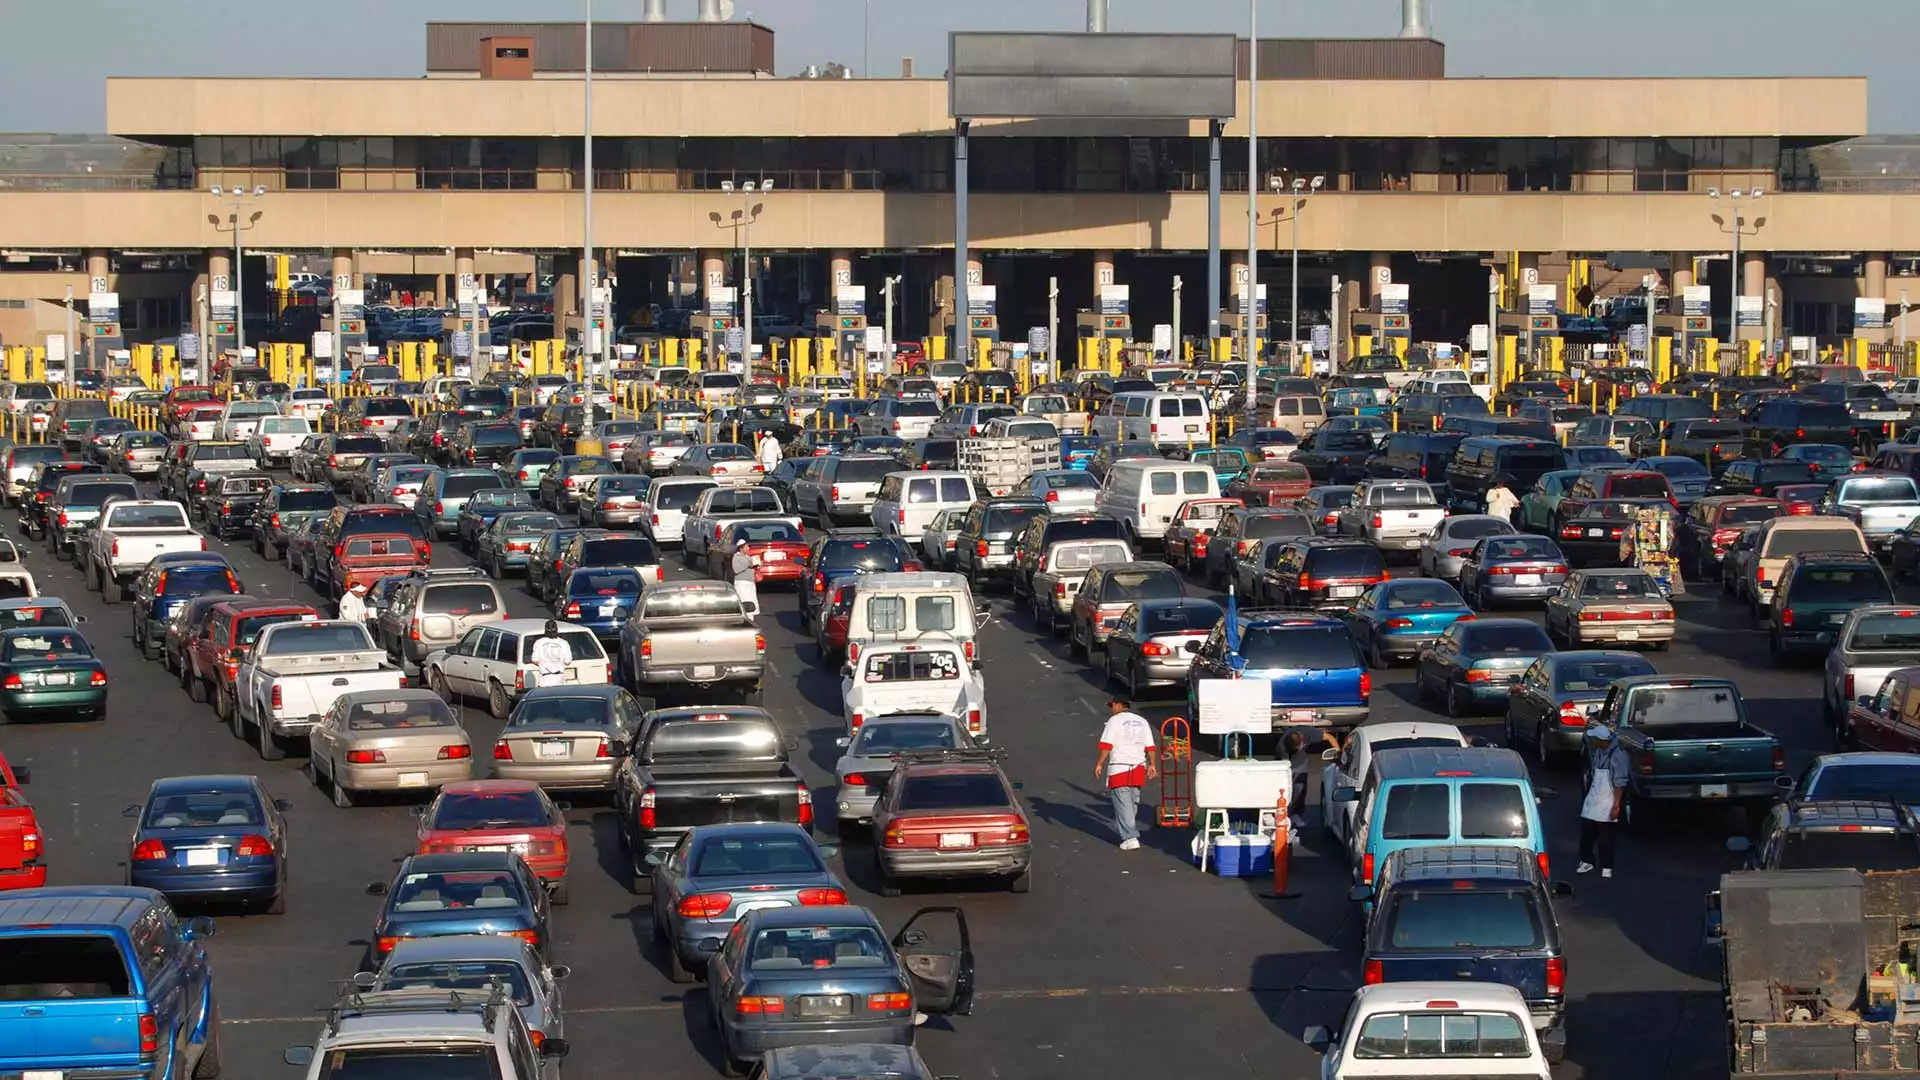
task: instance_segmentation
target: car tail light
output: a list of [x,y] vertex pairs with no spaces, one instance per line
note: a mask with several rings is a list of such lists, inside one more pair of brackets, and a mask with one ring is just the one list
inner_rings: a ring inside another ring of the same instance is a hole
[[[1549,996],[1556,997],[1564,996],[1565,990],[1566,962],[1563,957],[1552,957],[1547,960],[1546,975],[1546,990]],[[1543,861],[1546,856],[1542,855]]]
[[1785,768],[1785,753],[1783,747],[1777,745],[1773,748],[1772,755],[1772,767],[1775,772],[1782,772]]
[[1381,528],[1383,524],[1383,518],[1381,514],[1377,513],[1372,516],[1371,522],[1373,528]]
[[337,467],[339,463],[339,459],[338,455],[331,455],[328,460],[329,467]]
[[242,837],[235,850],[236,856],[245,857],[270,856],[276,853],[270,838],[256,834],[249,834]]
[[799,811],[798,824],[804,827],[811,826],[814,820],[814,810],[810,789],[803,780],[797,786],[797,792],[799,803]]
[[[826,580],[824,574],[816,573],[813,579],[812,588],[814,592],[824,592]],[[657,515],[654,522],[657,524]]]
[[1375,878],[1375,854],[1370,851],[1364,854],[1362,864],[1362,875],[1364,883],[1371,884]]
[[1566,702],[1561,705],[1558,711],[1560,727],[1583,727],[1586,723],[1586,717],[1584,709],[1579,705],[1573,702]]
[[707,893],[692,895],[682,898],[677,907],[678,914],[684,918],[707,919],[723,915],[732,905],[733,899],[730,893]]
[[973,640],[968,640],[963,643],[963,653],[966,660],[972,662],[975,658],[975,644]]
[[69,525],[70,519],[68,513],[63,510],[58,517],[58,524],[62,527]]
[[350,764],[368,764],[385,763],[386,759],[383,751],[377,750],[349,750],[346,755],[346,761]]
[[1149,641],[1142,644],[1140,648],[1141,655],[1158,657],[1172,655],[1172,650],[1166,646],[1156,642]]
[[580,617],[582,609],[580,604],[576,602],[570,602],[564,611],[563,617],[571,619]]
[[[1655,754],[1653,748],[1647,748],[1640,751],[1636,758],[1635,771],[1644,776],[1652,776],[1655,771]],[[1778,760],[1778,751],[1776,751],[1776,760]]]
[[976,556],[983,558],[988,556],[989,552],[989,544],[984,540],[978,540],[975,546]]
[[1847,703],[1852,703],[1855,699],[1855,675],[1850,672],[1844,678],[1844,698]]
[[657,823],[657,796],[655,788],[650,787],[643,789],[637,806],[639,827],[646,829],[656,828]]
[[409,631],[409,635],[411,640],[417,641],[421,640],[420,631],[420,622],[417,618],[410,622]]
[[282,687],[278,685],[274,685],[271,689],[270,694],[270,707],[274,709],[279,709],[284,707],[284,703]]
[[163,860],[168,857],[168,852],[164,842],[158,839],[148,839],[139,843],[132,852],[132,858],[136,861],[150,861]]
[[735,1012],[742,1015],[778,1015],[785,1013],[785,1003],[783,998],[776,996],[763,996],[749,995],[738,998],[735,1005]]
[[855,712],[850,716],[850,728],[856,732],[863,726],[865,717],[863,713]]
[[639,646],[639,654],[642,659],[651,659],[653,652],[653,645],[650,637],[646,637],[641,639]]
[[1384,975],[1383,962],[1378,960],[1370,960],[1365,963],[1364,967],[1363,980],[1365,985],[1376,985],[1384,982]]
[[24,683],[22,677],[16,673],[8,673],[0,683],[0,688],[11,689],[15,689],[23,687]]
[[1369,699],[1371,694],[1372,684],[1372,679],[1371,674],[1363,671],[1360,675],[1360,696],[1364,699]]
[[523,670],[515,671],[514,687],[516,692],[524,692],[527,688],[527,673]]
[[802,906],[836,906],[845,904],[847,900],[846,894],[840,888],[809,888],[800,890],[797,894],[797,899]]
[[159,1034],[157,1017],[150,1013],[139,1015],[138,1027],[141,1054],[154,1054],[158,1052]]
[[510,936],[520,939],[537,948],[540,944],[539,931],[531,929],[518,929],[506,931],[504,936]]
[[1545,851],[1536,853],[1536,861],[1543,880],[1549,876],[1549,865],[1550,861],[1547,853]]
[[1789,607],[1782,610],[1781,615],[1782,626],[1791,627],[1794,625],[1794,613],[1793,609]]
[[904,1011],[912,1007],[912,996],[904,992],[891,992],[867,995],[867,1010],[874,1012],[883,1012]]
[[95,671],[91,673],[89,680],[89,685],[93,687],[99,687],[106,686],[108,681],[107,676],[103,671]]
[[[121,543],[120,540],[116,538],[112,543],[111,548],[111,555],[117,558],[120,554]],[[203,543],[203,551],[204,549],[204,541]]]
[[1385,629],[1401,629],[1410,628],[1414,625],[1411,619],[1399,617],[1388,619],[1384,625]]
[[493,748],[493,759],[498,761],[501,760],[509,761],[513,760],[513,755],[509,743],[504,740],[497,741]]
[[440,747],[436,755],[436,760],[463,760],[470,759],[472,755],[470,744],[449,744]]
[[967,725],[968,729],[971,734],[979,734],[982,729],[982,715],[980,709],[972,709],[968,710]]
[[40,856],[42,844],[40,833],[29,831],[21,833],[21,847],[23,860],[28,861],[36,860]]
[[1464,673],[1463,680],[1468,683],[1485,683],[1493,681],[1494,673],[1488,670],[1470,669]]

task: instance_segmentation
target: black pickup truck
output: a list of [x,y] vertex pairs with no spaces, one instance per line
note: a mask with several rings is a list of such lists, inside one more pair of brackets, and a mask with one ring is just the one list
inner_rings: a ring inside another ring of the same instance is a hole
[[775,721],[764,709],[741,706],[699,706],[649,711],[615,779],[614,794],[622,840],[629,854],[633,889],[637,894],[649,891],[652,869],[645,860],[648,851],[671,849],[685,833],[697,826],[734,823],[785,822],[811,827],[814,815],[810,788],[789,761],[786,743]]

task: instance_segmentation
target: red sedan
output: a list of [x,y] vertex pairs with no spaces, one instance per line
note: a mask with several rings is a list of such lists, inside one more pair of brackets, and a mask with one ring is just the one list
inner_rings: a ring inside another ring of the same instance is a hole
[[420,817],[416,852],[420,854],[510,850],[519,853],[550,892],[553,904],[568,903],[567,873],[569,858],[565,818],[561,807],[549,799],[535,781],[485,779],[446,784]]
[[803,533],[783,520],[741,521],[726,527],[719,541],[710,547],[708,568],[711,576],[723,580],[730,579],[731,552],[738,541],[745,540],[753,568],[756,586],[772,582],[797,583],[805,577],[805,565],[810,553],[809,545]]

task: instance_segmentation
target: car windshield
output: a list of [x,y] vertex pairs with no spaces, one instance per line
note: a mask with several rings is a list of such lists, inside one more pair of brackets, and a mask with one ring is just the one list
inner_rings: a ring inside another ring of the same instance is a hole
[[1845,567],[1804,568],[1793,576],[1789,585],[1789,603],[1891,602],[1893,597],[1885,576],[1876,566],[1849,566]]
[[948,749],[959,745],[954,724],[947,720],[931,721],[898,721],[868,722],[846,751],[849,757],[881,756],[901,751],[925,749]]
[[1555,669],[1555,690],[1566,693],[1598,693],[1606,691],[1616,680],[1632,676],[1655,673],[1652,664],[1644,660],[1623,658],[1619,659],[1562,661]]
[[252,793],[245,791],[217,791],[160,795],[150,800],[144,820],[145,828],[211,827],[224,825],[241,826],[259,826],[262,821],[260,804]]
[[1245,630],[1241,640],[1241,653],[1249,670],[1341,670],[1362,668],[1362,661],[1345,626],[1268,627],[1254,626]]
[[824,870],[811,841],[801,836],[781,834],[743,837],[716,837],[699,844],[693,856],[691,873],[696,876],[749,876],[818,873]]
[[997,774],[983,771],[933,772],[908,776],[900,791],[897,807],[901,812],[1005,808],[1010,804],[1006,786]]
[[1410,580],[1397,583],[1383,592],[1385,609],[1397,611],[1418,608],[1445,607],[1459,608],[1465,606],[1461,597],[1455,589],[1445,582],[1434,580]]
[[519,908],[527,906],[518,881],[510,871],[477,869],[443,872],[406,873],[392,891],[391,910],[400,913],[496,908]]
[[[379,990],[415,987],[427,987],[450,990],[488,990],[497,980],[517,1006],[528,1006],[533,1000],[531,987],[525,970],[517,963],[507,960],[442,961],[398,964],[387,968],[378,985]],[[409,1068],[407,1077],[436,1077],[434,1070]]]
[[1519,888],[1413,889],[1397,892],[1387,912],[1387,947],[1397,950],[1536,949],[1545,946],[1545,929],[1532,891]]
[[868,540],[829,541],[821,550],[818,565],[823,570],[855,569],[873,571],[900,571],[904,565],[903,553],[898,546],[889,540],[876,539]]
[[1635,574],[1615,574],[1589,576],[1583,583],[1579,594],[1584,598],[1605,599],[1636,599],[1660,597],[1661,593],[1650,577],[1643,573]]
[[878,932],[867,926],[770,927],[756,935],[749,947],[749,966],[756,971],[783,970],[828,970],[860,967],[869,968],[891,967],[895,962],[893,950]]
[[411,694],[403,698],[354,702],[345,708],[346,726],[350,731],[393,731],[454,726],[457,722],[450,708],[436,697]]
[[1862,872],[1902,870],[1920,867],[1920,850],[1911,834],[1890,829],[1851,831],[1820,829],[1807,831],[1793,831],[1784,835],[1775,869],[1784,870],[1807,869],[1851,869]]
[[553,811],[543,795],[535,790],[505,790],[507,791],[466,792],[444,795],[435,802],[429,815],[429,828],[436,830],[459,831],[494,828],[543,827],[552,823]]

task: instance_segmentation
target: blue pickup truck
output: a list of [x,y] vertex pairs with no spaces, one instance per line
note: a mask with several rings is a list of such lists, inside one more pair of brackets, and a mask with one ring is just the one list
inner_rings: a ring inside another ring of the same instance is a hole
[[1196,656],[1189,670],[1186,693],[1189,716],[1198,716],[1198,686],[1203,679],[1264,678],[1271,682],[1273,731],[1315,727],[1343,733],[1364,723],[1369,713],[1372,678],[1344,622],[1333,614],[1309,610],[1252,609],[1235,614],[1238,650],[1229,648],[1224,617],[1204,641],[1186,646]]
[[200,940],[214,933],[211,918],[178,919],[159,891],[114,885],[23,889],[0,897],[0,1076],[57,1076],[65,1080],[216,1080],[221,1072],[218,1013],[209,961]]

